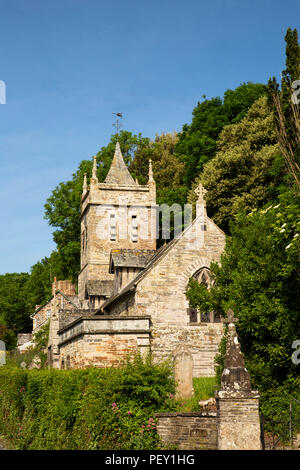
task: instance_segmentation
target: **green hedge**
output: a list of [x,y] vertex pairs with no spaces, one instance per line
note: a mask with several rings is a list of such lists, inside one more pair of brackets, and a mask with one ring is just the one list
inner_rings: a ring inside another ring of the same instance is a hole
[[100,369],[92,368],[81,370],[24,370],[4,367],[0,368],[0,433],[8,438],[14,447],[20,449],[159,449],[160,445],[155,425],[155,412],[176,410],[176,404],[174,400],[175,384],[171,366],[166,363],[158,365],[153,364],[150,357],[144,361],[139,356],[119,368]]

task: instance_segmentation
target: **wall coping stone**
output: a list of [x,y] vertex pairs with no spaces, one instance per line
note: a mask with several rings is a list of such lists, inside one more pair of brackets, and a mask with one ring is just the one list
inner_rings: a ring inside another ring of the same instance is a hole
[[255,390],[239,389],[241,390],[220,390],[215,392],[215,398],[218,399],[237,400],[237,399],[242,401],[244,398],[245,400],[252,399],[258,399],[260,396],[259,391]]
[[150,320],[151,316],[147,315],[139,316],[130,316],[110,315],[82,315],[64,327],[58,330],[58,334],[60,334],[65,331],[72,327],[76,324],[81,322],[85,320],[101,321],[106,320],[116,320],[120,321],[125,320],[139,320],[146,319]]
[[137,330],[139,329],[131,330],[124,330],[120,331],[116,330],[108,330],[104,329],[106,330],[102,330],[86,331],[87,330],[77,332],[65,339],[60,341],[57,345],[61,346],[68,342],[73,341],[75,338],[86,335],[92,335],[101,334],[105,335],[110,334],[114,335],[129,334],[134,334],[132,335],[141,334],[145,334],[150,335],[150,330]]
[[195,417],[212,418],[216,418],[217,416],[217,412],[174,412],[172,413],[157,413],[156,412],[155,417],[159,418],[176,417]]

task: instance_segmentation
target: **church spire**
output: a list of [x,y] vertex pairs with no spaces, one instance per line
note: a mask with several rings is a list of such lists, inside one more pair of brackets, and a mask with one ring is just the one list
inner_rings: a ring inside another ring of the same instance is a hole
[[136,185],[132,177],[129,172],[122,155],[119,142],[116,143],[114,156],[108,173],[105,180],[105,183],[119,185],[123,186],[132,185]]

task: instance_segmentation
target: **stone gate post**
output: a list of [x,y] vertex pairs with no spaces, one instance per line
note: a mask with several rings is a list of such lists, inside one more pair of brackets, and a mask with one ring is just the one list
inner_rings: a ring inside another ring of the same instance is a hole
[[224,368],[221,381],[221,390],[216,392],[217,414],[218,446],[218,450],[261,450],[259,407],[259,395],[258,391],[252,390],[251,386],[249,373],[245,367],[243,354],[242,354],[234,322],[235,321],[232,310],[228,310],[228,332]]

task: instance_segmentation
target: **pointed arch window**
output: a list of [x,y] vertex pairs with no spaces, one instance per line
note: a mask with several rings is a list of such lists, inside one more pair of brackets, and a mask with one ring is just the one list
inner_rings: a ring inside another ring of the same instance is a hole
[[198,281],[200,285],[201,284],[203,284],[208,290],[212,285],[212,279],[210,270],[208,268],[204,267],[197,271],[192,277]]
[[[220,315],[215,312],[202,313],[198,311],[198,309],[193,308],[189,307],[188,312],[190,319],[190,323],[200,323],[217,322],[221,322]],[[208,267],[203,267],[196,271],[192,277],[200,283],[198,284],[203,284],[209,290],[213,285],[213,281],[212,277],[211,272]]]

